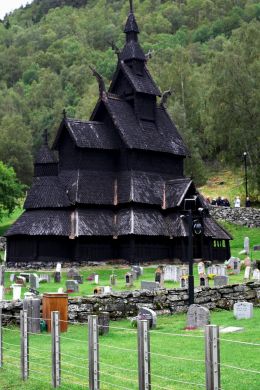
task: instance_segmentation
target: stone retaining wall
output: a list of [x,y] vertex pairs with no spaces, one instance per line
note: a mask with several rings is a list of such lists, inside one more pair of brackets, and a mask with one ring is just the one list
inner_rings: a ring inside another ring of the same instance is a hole
[[[111,319],[119,319],[134,316],[137,314],[139,307],[144,306],[148,307],[154,310],[159,314],[171,314],[187,312],[188,304],[188,293],[187,289],[176,288],[174,289],[160,289],[152,291],[144,290],[137,290],[125,292],[113,292],[111,294],[69,298],[69,319],[78,322],[85,322],[89,314],[97,314],[104,311],[109,312]],[[205,287],[200,287],[195,289],[195,302],[204,306],[210,309],[217,309],[215,308],[230,310],[237,301],[246,301],[251,302],[256,306],[260,307],[260,283],[249,282],[241,285],[236,284],[213,288]],[[11,322],[15,322],[19,323],[19,319],[14,318],[19,316],[19,312],[22,308],[22,302],[17,302],[5,301],[0,303],[3,313],[13,316],[13,318],[2,318],[4,323]]]
[[260,227],[260,209],[252,208],[246,208],[244,207],[238,208],[222,207],[216,206],[210,206],[210,213],[214,218],[227,221],[235,224],[244,226],[253,227]]

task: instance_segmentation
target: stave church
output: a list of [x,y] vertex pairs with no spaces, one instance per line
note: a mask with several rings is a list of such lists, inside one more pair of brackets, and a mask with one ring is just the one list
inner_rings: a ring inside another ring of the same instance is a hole
[[108,91],[101,75],[93,68],[92,72],[97,79],[99,90],[99,98],[89,121],[69,118],[65,114],[57,132],[52,148],[49,147],[47,133],[35,159],[33,182],[24,204],[24,212],[7,232],[7,263],[20,262],[80,262],[123,260],[133,263],[148,261],[168,260],[172,262],[185,262],[188,258],[189,223],[185,217],[189,203],[194,223],[202,227],[199,232],[193,229],[193,258],[220,262],[230,258],[229,240],[233,238],[209,215],[207,205],[196,189],[193,181],[184,175],[184,160],[189,154],[181,136],[166,110],[166,102],[169,92],[162,93],[154,81],[147,67],[147,59],[138,40],[139,28],[130,1],[130,10],[124,29],[125,45],[117,54],[118,60],[117,67]]

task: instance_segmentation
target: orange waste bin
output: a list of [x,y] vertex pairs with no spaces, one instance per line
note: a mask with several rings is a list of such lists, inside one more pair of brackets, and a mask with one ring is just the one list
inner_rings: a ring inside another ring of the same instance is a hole
[[68,316],[68,294],[62,293],[44,293],[43,296],[43,302],[42,315],[44,320],[46,321],[47,325],[48,332],[51,332],[51,312],[54,311],[59,311],[60,313],[60,328],[61,332],[65,332],[67,331],[68,323],[67,324]]

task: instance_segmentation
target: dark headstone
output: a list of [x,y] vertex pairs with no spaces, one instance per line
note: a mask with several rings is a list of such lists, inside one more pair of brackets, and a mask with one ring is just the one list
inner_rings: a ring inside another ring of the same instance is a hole
[[214,279],[214,286],[217,287],[223,286],[228,284],[228,276],[215,276]]
[[5,282],[4,284],[5,268],[5,267],[4,265],[0,265],[0,286],[4,286]]
[[37,274],[30,274],[30,288],[34,289],[38,289],[39,287],[39,278]]
[[21,276],[26,278],[26,283],[29,283],[30,279],[30,273],[20,273],[20,277]]
[[98,321],[99,331],[99,335],[104,335],[109,333],[109,327],[110,317],[108,312],[103,312],[99,314],[98,315]]
[[140,307],[137,318],[140,320],[148,320],[149,322],[150,329],[152,329],[156,328],[157,322],[157,314],[151,309],[144,307],[142,307],[141,309]]
[[54,282],[56,283],[60,283],[61,281],[61,273],[59,272],[55,272],[54,275]]
[[145,289],[149,290],[153,291],[152,290],[160,288],[160,286],[158,282],[157,282],[141,281],[141,289]]
[[68,280],[69,279],[74,279],[74,277],[79,276],[80,276],[79,271],[75,268],[74,267],[70,269],[69,270],[67,273]]
[[66,282],[66,286],[67,292],[78,292],[79,290],[79,286],[77,281],[73,280],[67,280]]
[[74,277],[73,275],[73,280],[77,281],[79,285],[80,284],[83,284],[83,277],[79,275],[75,275]]

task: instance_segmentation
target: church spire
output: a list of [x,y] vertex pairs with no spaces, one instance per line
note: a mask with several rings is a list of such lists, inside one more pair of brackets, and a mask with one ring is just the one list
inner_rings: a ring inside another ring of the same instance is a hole
[[130,11],[125,25],[124,32],[126,35],[126,43],[121,53],[120,58],[121,60],[126,61],[135,59],[137,60],[146,61],[146,58],[144,53],[138,42],[138,38],[139,30],[134,13],[133,6],[133,0],[130,0]]

